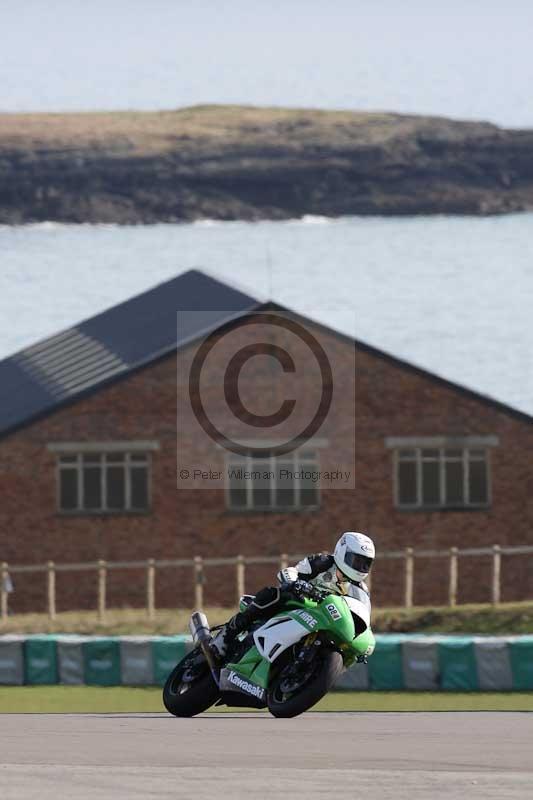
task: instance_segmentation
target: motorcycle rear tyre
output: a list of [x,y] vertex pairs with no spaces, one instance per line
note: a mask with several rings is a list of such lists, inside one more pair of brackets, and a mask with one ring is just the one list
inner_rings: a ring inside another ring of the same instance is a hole
[[179,681],[179,675],[183,670],[183,662],[179,662],[169,675],[163,689],[163,702],[166,709],[176,717],[192,717],[210,708],[219,699],[219,690],[206,664],[207,670],[189,685],[188,689],[182,693],[176,690],[176,679],[178,679],[178,690],[181,685]]

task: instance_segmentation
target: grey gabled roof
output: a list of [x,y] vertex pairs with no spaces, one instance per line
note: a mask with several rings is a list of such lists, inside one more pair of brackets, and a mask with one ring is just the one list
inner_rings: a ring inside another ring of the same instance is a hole
[[378,357],[450,388],[529,424],[533,423],[533,417],[492,398],[448,380],[386,352],[306,318],[273,302],[264,303],[197,270],[191,270],[65,331],[42,341],[0,362],[0,438],[9,433],[107,383],[117,379],[171,352],[202,335],[255,310],[275,310],[301,318]]
[[191,270],[177,277],[89,319],[72,328],[44,340],[0,362],[0,436],[4,435],[82,394],[175,350],[179,346],[212,329],[261,305],[259,301],[197,270]]

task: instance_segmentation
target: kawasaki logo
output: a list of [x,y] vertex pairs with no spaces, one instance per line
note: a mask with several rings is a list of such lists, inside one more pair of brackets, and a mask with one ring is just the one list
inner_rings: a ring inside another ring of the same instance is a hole
[[241,690],[256,697],[263,701],[265,692],[264,689],[242,678],[235,672],[231,671],[227,677],[228,682],[229,682],[236,686]]

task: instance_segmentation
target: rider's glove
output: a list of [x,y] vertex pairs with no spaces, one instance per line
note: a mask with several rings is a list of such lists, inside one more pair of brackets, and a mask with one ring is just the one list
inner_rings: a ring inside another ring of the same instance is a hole
[[288,591],[290,591],[292,595],[298,599],[302,599],[303,597],[307,597],[319,603],[323,598],[321,590],[304,580],[297,580],[286,587]]
[[285,585],[286,590],[290,592],[296,599],[301,599],[305,596],[309,596],[309,590],[312,588],[309,583],[303,580],[297,580]]
[[312,585],[313,584],[308,584],[307,596],[312,600],[318,603],[322,601],[327,593],[319,588]]
[[357,663],[367,664],[368,663],[368,659],[366,655],[359,655],[356,660]]

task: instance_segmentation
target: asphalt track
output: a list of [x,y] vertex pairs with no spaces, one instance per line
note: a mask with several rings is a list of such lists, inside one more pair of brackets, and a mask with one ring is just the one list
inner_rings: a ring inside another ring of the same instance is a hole
[[199,800],[279,797],[351,797],[362,793],[368,797],[418,800],[533,799],[533,713],[456,713],[309,713],[293,720],[277,720],[265,714],[211,714],[185,721],[161,714],[53,715],[0,715],[0,797],[4,800],[50,800],[65,796],[71,800],[122,800],[126,798],[193,798]]

